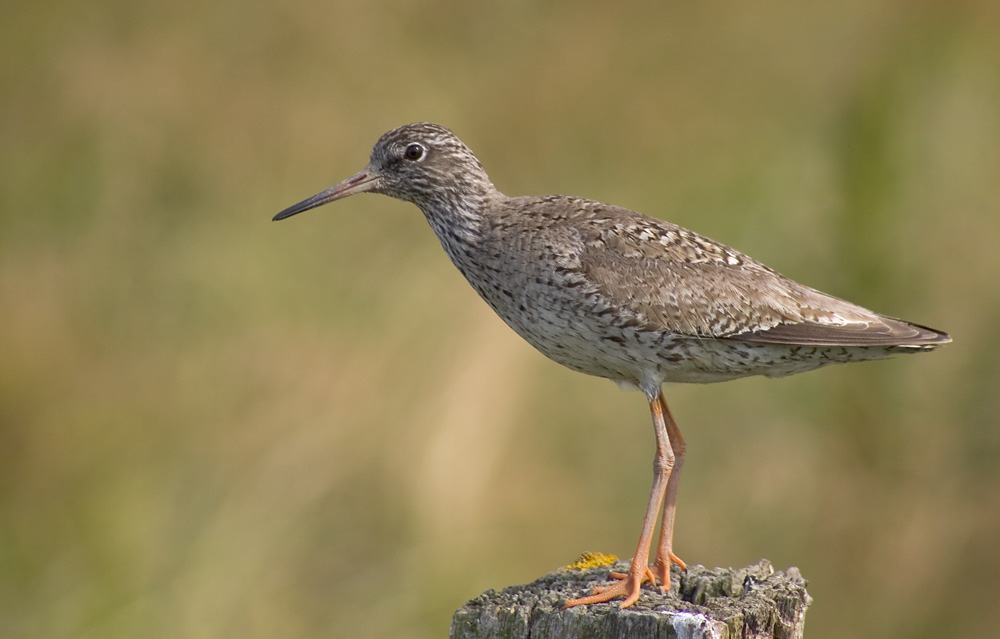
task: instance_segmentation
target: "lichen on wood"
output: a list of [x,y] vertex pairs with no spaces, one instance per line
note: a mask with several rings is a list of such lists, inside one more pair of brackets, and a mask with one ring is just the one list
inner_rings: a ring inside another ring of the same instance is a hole
[[555,571],[529,584],[508,587],[500,591],[489,590],[464,605],[453,615],[450,639],[533,639],[606,638],[623,639],[658,638],[711,639],[748,638],[800,639],[803,635],[805,611],[812,599],[806,591],[806,583],[796,568],[775,572],[770,563],[764,559],[757,564],[738,569],[691,567],[684,573],[675,568],[672,590],[664,595],[646,583],[638,602],[622,611],[617,602],[570,608],[563,608],[564,601],[590,593],[594,586],[608,584],[610,571],[625,572],[628,567],[625,562],[582,570],[566,568]]

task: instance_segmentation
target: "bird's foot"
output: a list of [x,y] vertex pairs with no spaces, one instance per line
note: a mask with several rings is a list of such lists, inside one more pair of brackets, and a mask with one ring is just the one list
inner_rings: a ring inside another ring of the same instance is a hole
[[647,581],[654,585],[659,584],[658,588],[662,594],[666,594],[670,591],[671,581],[670,567],[672,563],[677,564],[683,572],[687,570],[686,564],[672,552],[668,551],[669,561],[663,562],[659,557],[652,567],[644,566],[637,568],[633,562],[628,573],[611,572],[609,576],[617,582],[606,586],[596,586],[592,595],[567,601],[564,607],[569,608],[574,606],[608,602],[619,597],[625,597],[620,606],[621,610],[628,607],[637,602],[641,589],[641,585]]
[[660,585],[661,592],[665,594],[670,590],[671,584],[671,564],[677,564],[682,571],[686,571],[687,567],[685,563],[671,551],[667,551],[668,558],[665,562],[662,557],[658,556],[652,568],[652,574],[655,579]]
[[642,583],[648,581],[655,584],[654,574],[647,565],[637,570],[634,562],[628,573],[611,572],[610,577],[617,580],[615,584],[594,587],[594,593],[588,596],[570,600],[565,603],[564,608],[607,602],[620,597],[625,597],[620,606],[621,610],[628,607],[638,601]]

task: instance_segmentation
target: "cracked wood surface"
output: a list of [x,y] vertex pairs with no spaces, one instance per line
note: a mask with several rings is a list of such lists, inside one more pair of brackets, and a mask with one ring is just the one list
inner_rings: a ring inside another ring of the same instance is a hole
[[806,591],[806,582],[796,568],[776,572],[767,560],[739,569],[690,567],[685,574],[675,568],[673,587],[666,596],[646,584],[637,603],[622,611],[616,602],[564,609],[563,602],[590,593],[594,586],[608,583],[608,574],[612,569],[623,573],[628,567],[626,562],[585,570],[559,569],[529,584],[508,587],[500,591],[489,590],[467,603],[453,615],[449,639],[552,639],[591,638],[637,639],[650,637],[696,639],[760,638],[799,639],[803,636],[805,611],[812,599]]

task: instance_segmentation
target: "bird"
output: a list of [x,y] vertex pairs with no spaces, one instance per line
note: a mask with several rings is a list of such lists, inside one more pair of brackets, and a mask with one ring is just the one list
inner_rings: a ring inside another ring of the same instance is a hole
[[[360,193],[379,193],[417,205],[449,257],[479,295],[509,327],[548,358],[573,370],[611,380],[624,388],[642,391],[649,406],[656,439],[653,480],[637,546],[627,573],[611,573],[611,584],[596,587],[591,594],[564,602],[565,608],[621,600],[620,609],[636,603],[646,581],[666,594],[671,586],[671,564],[686,571],[686,564],[673,552],[673,535],[679,479],[687,446],[662,394],[664,384],[718,382],[751,376],[781,377],[837,364],[929,351],[952,340],[945,332],[877,313],[798,283],[733,248],[666,221],[616,206],[569,195],[510,197],[497,190],[474,152],[445,126],[420,121],[390,130],[378,138],[365,168],[333,186],[277,213],[275,221]],[[654,562],[648,564],[657,518],[661,521]]]

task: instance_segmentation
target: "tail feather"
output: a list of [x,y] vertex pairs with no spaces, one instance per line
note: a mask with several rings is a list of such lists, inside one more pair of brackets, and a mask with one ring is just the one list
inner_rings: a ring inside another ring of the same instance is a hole
[[923,351],[953,341],[947,333],[929,327],[884,316],[873,316],[870,321],[859,321],[841,324],[813,322],[801,322],[780,324],[769,329],[749,332],[732,336],[727,339],[753,343],[826,346],[885,346],[918,347]]

